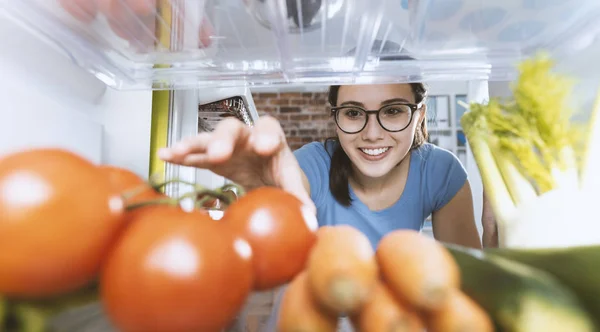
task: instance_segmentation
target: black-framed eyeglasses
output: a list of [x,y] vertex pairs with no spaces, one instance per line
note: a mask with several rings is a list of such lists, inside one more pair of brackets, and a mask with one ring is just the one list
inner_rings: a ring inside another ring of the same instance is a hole
[[386,105],[377,110],[367,110],[362,107],[353,105],[344,105],[331,108],[337,127],[345,133],[354,134],[363,130],[367,125],[370,114],[375,114],[378,122],[383,129],[389,132],[399,132],[404,130],[410,125],[414,113],[422,107],[423,103],[416,104],[399,102]]

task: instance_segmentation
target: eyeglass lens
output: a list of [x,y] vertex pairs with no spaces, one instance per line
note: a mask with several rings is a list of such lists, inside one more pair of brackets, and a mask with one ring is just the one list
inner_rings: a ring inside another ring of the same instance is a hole
[[[412,109],[407,105],[403,105],[390,105],[382,107],[378,112],[377,116],[381,126],[385,129],[391,131],[400,131],[406,128],[410,124]],[[340,107],[336,114],[337,123],[341,130],[351,133],[361,131],[365,126],[368,119],[368,115],[364,109],[354,106]]]

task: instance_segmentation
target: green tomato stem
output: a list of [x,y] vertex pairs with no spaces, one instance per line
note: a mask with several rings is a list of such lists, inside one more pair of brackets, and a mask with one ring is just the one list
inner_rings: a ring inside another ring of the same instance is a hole
[[167,185],[173,183],[183,184],[191,186],[195,188],[198,188],[199,186],[197,184],[183,180],[177,179],[171,179],[160,183],[156,183],[152,185],[153,187],[154,188],[158,190]]
[[[222,201],[227,205],[233,204],[233,199],[226,195],[221,188],[218,188],[214,190],[208,189],[201,189],[190,192],[183,195],[179,198],[179,201],[184,200],[182,199],[192,198],[196,204],[203,201],[203,203],[212,198],[216,198]],[[203,196],[207,196],[199,199],[197,198]]]
[[239,197],[243,196],[246,194],[246,190],[241,186],[235,183],[230,183],[228,184],[227,184],[222,187],[221,188],[222,191],[225,191],[233,189],[233,190],[236,194]]
[[156,205],[162,205],[160,204],[166,205],[175,206],[179,204],[179,200],[171,198],[159,198],[161,199],[150,200],[136,203],[128,204],[125,209],[127,211],[131,211],[135,209],[147,206]]
[[204,203],[213,198],[219,199],[226,206],[231,205],[236,199],[225,193],[226,191],[230,191],[234,192],[236,196],[243,196],[246,192],[242,186],[234,183],[230,183],[215,189],[209,189],[203,186],[183,180],[177,179],[171,179],[159,183],[151,180],[148,182],[122,194],[122,196],[125,202],[142,193],[147,190],[149,185],[158,192],[163,187],[171,183],[179,183],[191,186],[191,190],[177,198],[164,198],[129,204],[126,204],[127,211],[146,206],[163,204],[172,205],[176,205],[185,199],[193,199],[195,208],[201,208]]
[[136,196],[150,189],[148,183],[144,183],[130,190],[128,190],[122,193],[121,194],[122,199],[126,202]]

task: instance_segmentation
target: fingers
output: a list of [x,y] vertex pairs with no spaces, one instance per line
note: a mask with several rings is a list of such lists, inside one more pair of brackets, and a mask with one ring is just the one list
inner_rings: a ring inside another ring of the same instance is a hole
[[298,177],[294,177],[296,178],[291,178],[282,183],[280,187],[284,190],[290,193],[298,198],[303,204],[303,205],[309,213],[316,214],[316,207],[309,194],[304,187],[301,180],[297,181]]
[[[272,117],[266,116],[260,118],[252,129],[248,127],[240,121],[234,118],[227,118],[219,122],[215,129],[212,133],[202,133],[195,137],[186,139],[178,143],[171,148],[159,151],[159,156],[165,161],[183,164],[188,164],[192,162],[204,163],[206,162],[219,163],[229,159],[236,148],[249,145],[249,148],[257,154],[265,157],[273,155],[279,152],[282,148],[286,146],[284,133],[278,121]],[[191,157],[190,154],[203,154],[206,156],[197,156]],[[187,157],[187,161],[183,160]]]
[[199,158],[189,158],[194,156],[205,155],[206,147],[211,138],[210,133],[201,133],[198,135],[193,137],[189,137],[177,143],[171,147],[159,149],[158,154],[159,158],[165,161],[178,164],[186,164],[190,162],[188,158],[192,160]]
[[309,213],[316,214],[316,207],[313,202],[309,192],[304,184],[304,175],[296,159],[289,147],[281,156],[280,165],[276,177],[276,184],[286,191],[294,195],[303,202]]
[[208,144],[206,153],[210,161],[217,163],[222,162],[230,158],[236,147],[241,146],[246,144],[250,132],[250,128],[236,118],[227,118],[219,122],[212,134]]
[[294,195],[303,202],[307,209],[312,213],[316,213],[316,208],[303,182],[303,176],[302,171],[294,155],[287,145],[284,132],[279,123],[275,118],[268,116],[264,116],[258,121],[253,129],[250,139],[250,143],[254,151],[258,154],[263,156],[267,156],[279,154],[279,164],[277,167],[276,174],[274,174],[276,185],[289,192]]
[[210,168],[213,164],[209,161],[207,155],[204,153],[199,153],[195,154],[191,154],[184,156],[180,158],[176,161],[169,161],[169,162],[180,165],[206,169]]
[[168,162],[189,166],[203,167],[210,166],[213,164],[222,162],[230,158],[236,147],[246,143],[249,129],[243,123],[236,119],[232,118],[227,118],[218,123],[214,131],[210,133],[205,132],[193,137],[187,138],[177,143],[171,147],[159,150],[158,154],[161,159]]
[[264,116],[259,119],[252,131],[252,134],[250,138],[250,143],[254,151],[258,154],[264,156],[272,155],[282,149],[286,145],[285,136],[279,122],[275,118],[268,116]]
[[159,156],[165,161],[182,165],[203,168],[210,168],[231,158],[236,149],[244,148],[264,157],[274,156],[275,167],[273,177],[275,185],[291,193],[303,202],[308,213],[316,214],[316,208],[304,184],[302,171],[293,153],[287,146],[284,133],[278,121],[270,116],[260,117],[253,128],[248,127],[240,121],[234,118],[226,118],[220,122],[212,133],[202,133],[195,137],[188,138],[178,143],[172,147],[159,150]]

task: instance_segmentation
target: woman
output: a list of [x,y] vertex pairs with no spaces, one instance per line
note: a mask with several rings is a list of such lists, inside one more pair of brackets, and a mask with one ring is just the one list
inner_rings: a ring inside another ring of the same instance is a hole
[[[456,157],[449,152],[427,143],[426,114],[425,101],[428,93],[422,83],[401,84],[334,86],[330,88],[329,97],[332,115],[337,125],[337,138],[324,143],[312,142],[293,152],[287,146],[284,134],[278,122],[270,117],[262,117],[252,129],[233,118],[223,120],[212,133],[202,133],[159,152],[163,160],[184,165],[207,168],[249,189],[266,185],[279,186],[293,193],[316,212],[320,225],[350,224],[365,233],[375,248],[382,237],[393,230],[404,228],[420,230],[426,218],[432,215],[434,237],[438,240],[481,249],[481,244],[475,224],[471,191],[466,172]],[[267,332],[275,330],[283,290],[277,295],[273,312],[268,323]],[[345,318],[339,322],[342,330],[351,330]]]
[[329,97],[337,127],[337,139],[321,143],[314,142],[292,152],[285,142],[285,137],[279,123],[271,117],[262,117],[252,129],[233,119],[223,120],[212,133],[206,133],[184,140],[170,149],[160,150],[162,160],[183,165],[207,168],[249,189],[265,185],[279,186],[295,194],[316,212],[320,225],[350,224],[366,234],[375,248],[384,235],[395,229],[405,228],[420,230],[426,218],[431,214],[434,237],[438,240],[471,247],[482,248],[474,220],[472,196],[466,172],[456,157],[449,152],[427,143],[425,99],[428,93],[422,83],[403,84],[331,86]]

